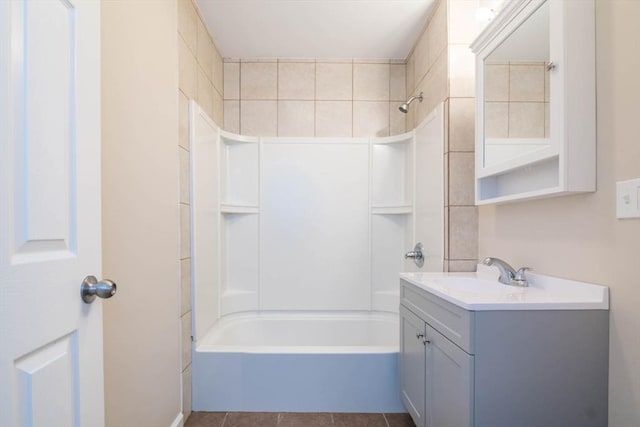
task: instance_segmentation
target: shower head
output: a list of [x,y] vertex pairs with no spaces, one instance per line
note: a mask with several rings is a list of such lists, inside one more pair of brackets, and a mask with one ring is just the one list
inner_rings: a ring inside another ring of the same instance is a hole
[[406,113],[408,112],[409,106],[415,99],[418,99],[421,103],[423,100],[423,93],[422,91],[419,95],[415,96],[413,96],[406,101],[408,102],[403,103],[399,108],[400,112]]

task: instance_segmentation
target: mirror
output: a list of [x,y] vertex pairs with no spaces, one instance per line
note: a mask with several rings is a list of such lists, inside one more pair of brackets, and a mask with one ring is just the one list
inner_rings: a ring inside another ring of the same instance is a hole
[[554,68],[550,59],[549,0],[543,3],[493,50],[484,60],[484,167],[506,164],[537,151],[551,147],[550,128],[550,110],[549,71]]

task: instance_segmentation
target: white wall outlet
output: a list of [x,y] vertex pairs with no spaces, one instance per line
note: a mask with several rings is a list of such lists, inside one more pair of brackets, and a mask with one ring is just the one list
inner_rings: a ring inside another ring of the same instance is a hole
[[640,218],[640,179],[633,179],[635,180],[620,181],[616,183],[616,214],[617,218]]

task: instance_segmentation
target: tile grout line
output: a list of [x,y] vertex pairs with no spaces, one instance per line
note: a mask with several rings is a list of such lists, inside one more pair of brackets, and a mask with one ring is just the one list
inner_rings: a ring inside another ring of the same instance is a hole
[[223,420],[222,425],[221,423],[220,427],[224,427],[225,424],[228,416],[229,412],[226,412],[224,417]]
[[385,421],[387,427],[390,427],[388,420],[385,413],[382,413],[383,418]]

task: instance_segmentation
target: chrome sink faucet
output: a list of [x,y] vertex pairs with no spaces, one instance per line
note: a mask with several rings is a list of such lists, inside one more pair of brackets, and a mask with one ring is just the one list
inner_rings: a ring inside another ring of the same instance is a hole
[[508,285],[515,286],[528,287],[528,282],[526,276],[526,271],[531,269],[528,267],[523,267],[516,271],[506,262],[498,258],[489,257],[483,260],[484,265],[497,267],[500,272],[500,275],[498,279],[499,282]]

